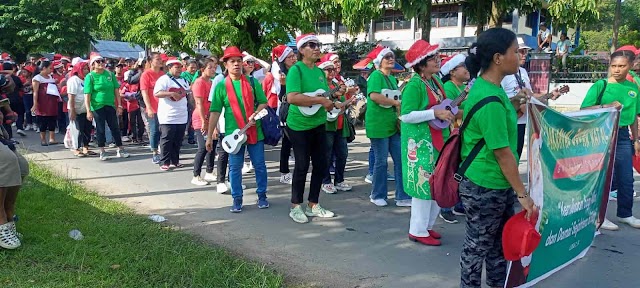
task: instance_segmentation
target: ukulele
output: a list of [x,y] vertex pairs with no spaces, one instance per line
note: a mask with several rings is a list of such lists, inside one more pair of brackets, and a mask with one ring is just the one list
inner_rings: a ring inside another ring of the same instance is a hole
[[[466,88],[462,92],[462,93],[452,100],[450,99],[445,99],[440,103],[430,108],[436,110],[448,110],[455,116],[458,112],[460,103],[465,100],[467,96],[469,91],[473,85],[475,78],[468,83]],[[447,120],[442,120],[437,118],[429,121],[428,123],[431,127],[437,130],[441,130],[450,127],[451,122]]]
[[[247,141],[246,130],[250,128],[250,123],[248,123],[241,129],[236,129],[230,134],[226,136],[222,139],[222,146],[225,151],[230,154],[237,154],[243,144]],[[264,117],[268,114],[268,109],[263,109],[257,113],[254,119],[256,121]]]
[[327,112],[327,121],[329,122],[333,122],[337,120],[338,116],[346,111],[346,107],[358,97],[354,96],[352,97],[344,102],[343,101],[344,106],[343,106],[345,110],[337,108],[334,107],[333,109]]
[[[298,107],[300,112],[305,116],[309,117],[315,115],[323,105],[321,104],[312,104],[314,105],[306,106],[300,106]],[[313,92],[308,92],[303,94],[310,97],[314,97],[321,96],[327,98],[331,97],[332,95],[340,89],[340,86],[336,86],[336,87],[332,89],[328,92],[322,89],[319,89]]]
[[[381,92],[382,95],[389,99],[396,100],[400,100],[401,92],[400,90],[382,89]],[[381,104],[378,106],[385,108],[390,108],[393,106],[389,105],[381,105]]]

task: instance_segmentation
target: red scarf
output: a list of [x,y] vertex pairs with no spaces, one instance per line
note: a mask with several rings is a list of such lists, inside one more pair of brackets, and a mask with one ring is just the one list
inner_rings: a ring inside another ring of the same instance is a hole
[[[252,88],[246,77],[243,74],[240,79],[241,83],[241,90],[244,107],[244,115],[237,97],[232,80],[229,76],[226,77],[225,82],[229,103],[235,119],[239,128],[243,128],[248,122],[245,115],[252,115],[254,112],[254,101]],[[256,144],[258,139],[256,126],[249,127],[246,132],[248,144]]]
[[[442,130],[438,130],[433,128],[429,126],[430,131],[433,145],[437,151],[441,151],[443,147],[444,143],[443,133]],[[430,88],[425,84],[426,89],[428,94],[429,104],[426,109],[428,109],[440,103],[436,97],[434,92],[432,92]],[[438,87],[442,93],[442,95],[446,95],[443,89],[437,80],[433,79],[433,81]]]

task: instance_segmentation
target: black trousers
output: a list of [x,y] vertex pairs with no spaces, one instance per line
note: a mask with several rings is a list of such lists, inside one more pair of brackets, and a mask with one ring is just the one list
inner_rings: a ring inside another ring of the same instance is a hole
[[175,165],[179,164],[179,157],[182,140],[183,139],[186,127],[186,123],[184,124],[160,124],[160,148],[162,153],[161,158],[161,165]]
[[219,140],[216,147],[216,151],[218,156],[217,179],[217,183],[225,183],[227,174],[227,170],[229,158],[229,154],[223,149],[221,140],[225,137],[225,134],[219,134],[218,140],[219,138]]
[[[203,164],[206,158],[206,173],[212,173],[214,168],[215,155],[215,151],[208,152],[206,149],[206,142],[199,128],[194,135],[197,142],[198,148],[197,152],[194,158],[194,166],[193,171],[194,177],[201,175],[201,169]],[[215,147],[217,143],[217,140],[213,140],[213,146]]]
[[120,125],[121,135],[124,136],[126,136],[130,134],[129,127],[129,122],[128,111],[125,109],[122,110],[122,114],[120,117],[119,115],[120,121],[119,120]]
[[281,149],[280,154],[280,169],[279,167],[280,172],[285,174],[290,173],[289,162],[289,158],[291,154],[292,145],[290,140],[287,135],[283,133]]
[[92,122],[87,120],[86,113],[76,114],[75,125],[79,131],[78,140],[78,148],[89,147],[91,137],[91,133],[93,128]]
[[105,122],[111,131],[113,138],[117,147],[122,147],[122,140],[121,133],[119,127],[118,118],[116,109],[112,106],[103,106],[103,107],[92,112],[96,123],[96,138],[99,148],[105,147],[106,138],[105,133]]
[[57,133],[64,135],[66,132],[68,116],[68,112],[63,112],[63,105],[66,105],[66,101],[65,103],[61,102],[58,102],[58,110],[57,121],[57,125],[59,132]]
[[130,126],[132,138],[132,140],[135,140],[142,141],[143,135],[145,131],[145,126],[142,117],[142,109],[138,109],[138,110],[128,112]]
[[518,129],[517,148],[517,152],[520,160],[521,157],[522,159],[522,154],[524,143],[525,134],[526,130],[526,124],[518,124]]
[[291,203],[295,204],[299,204],[303,203],[305,188],[306,177],[311,160],[313,165],[308,201],[312,203],[318,203],[320,191],[325,172],[329,161],[326,156],[327,144],[325,129],[324,124],[312,129],[303,131],[296,131],[286,128],[292,145],[295,158],[295,166],[293,174]]
[[[55,131],[57,119],[57,116],[37,116],[37,123],[39,127],[40,132],[44,132],[48,131],[52,132]],[[65,133],[66,131],[66,126],[65,128]]]

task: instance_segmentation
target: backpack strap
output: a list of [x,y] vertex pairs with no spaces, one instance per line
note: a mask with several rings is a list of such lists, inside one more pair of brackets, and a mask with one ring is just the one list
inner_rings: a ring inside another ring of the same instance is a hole
[[[486,143],[484,137],[478,141],[469,154],[458,169],[454,175],[454,179],[459,182],[463,180],[464,175],[469,167]],[[460,128],[460,136],[462,140],[463,132],[474,115],[478,111],[483,107],[489,103],[494,102],[502,103],[499,97],[495,96],[489,96],[476,103],[468,113],[468,115]]]
[[607,79],[603,79],[604,84],[603,88],[600,92],[597,99],[596,104],[597,105],[601,105],[602,100],[604,93],[606,90],[607,85],[608,81]]
[[255,84],[254,82],[255,78],[251,76],[249,78],[253,94],[254,98],[254,106],[257,107],[258,105],[257,97],[256,93]]

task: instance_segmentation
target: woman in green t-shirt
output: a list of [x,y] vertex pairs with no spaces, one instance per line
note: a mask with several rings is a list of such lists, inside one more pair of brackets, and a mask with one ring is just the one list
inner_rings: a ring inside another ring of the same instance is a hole
[[372,191],[370,197],[370,202],[381,207],[387,205],[387,165],[388,154],[391,154],[394,163],[395,185],[396,183],[395,200],[397,206],[406,207],[411,206],[411,197],[404,192],[402,173],[400,134],[398,119],[401,99],[384,96],[394,94],[400,96],[396,78],[391,75],[392,70],[395,65],[395,54],[388,48],[378,46],[368,54],[366,58],[373,59],[374,64],[377,69],[371,73],[367,81],[367,95],[368,99],[366,113],[366,135],[370,139],[375,161],[373,175]]
[[432,230],[441,208],[432,198],[429,182],[429,177],[434,171],[435,163],[444,144],[449,135],[449,127],[441,130],[429,127],[429,120],[439,119],[447,121],[453,121],[455,117],[451,112],[445,109],[434,109],[433,106],[442,102],[446,96],[439,78],[434,75],[440,71],[440,58],[437,53],[440,46],[430,44],[423,40],[419,40],[411,46],[406,55],[407,67],[412,68],[415,72],[402,91],[401,121],[402,172],[403,186],[407,194],[412,197],[411,206],[411,216],[408,236],[410,240],[426,245],[435,246],[441,245],[440,234]]
[[[589,89],[581,106],[582,109],[593,109],[607,107],[614,107],[621,109],[620,115],[614,167],[614,174],[611,191],[617,190],[617,215],[619,222],[627,224],[635,228],[640,228],[640,219],[635,218],[632,214],[634,188],[633,187],[634,180],[633,175],[632,157],[635,149],[635,155],[640,155],[640,138],[638,138],[638,122],[637,117],[640,113],[640,102],[638,96],[638,86],[626,79],[634,59],[633,51],[621,50],[611,54],[609,71],[610,77],[597,82]],[[606,219],[601,225],[601,229],[612,230],[618,230],[619,226]]]
[[519,175],[517,157],[517,113],[500,84],[503,78],[518,71],[519,61],[517,54],[518,45],[516,36],[512,31],[501,28],[492,28],[482,33],[471,47],[464,63],[472,76],[479,75],[465,100],[465,108],[469,111],[479,102],[488,97],[497,96],[501,102],[489,102],[480,108],[471,119],[467,113],[464,120],[468,125],[462,133],[461,157],[464,162],[475,145],[484,139],[485,145],[472,161],[459,186],[459,195],[464,206],[467,221],[465,238],[461,255],[461,287],[481,287],[482,265],[486,262],[487,274],[487,285],[491,287],[501,287],[505,284],[507,263],[503,255],[502,244],[502,231],[505,223],[514,213],[515,195],[527,213],[527,219],[531,216],[536,208]]
[[[296,43],[299,53],[299,61],[289,71],[286,78],[286,101],[290,104],[287,118],[280,120],[286,122],[285,132],[291,141],[295,157],[295,166],[293,174],[291,199],[292,205],[289,216],[297,223],[308,223],[308,217],[333,217],[334,213],[321,207],[318,203],[322,183],[328,164],[326,153],[327,142],[325,130],[327,111],[336,108],[342,108],[341,104],[329,99],[326,94],[329,90],[324,72],[316,66],[316,62],[320,57],[320,42],[315,34],[304,34],[296,38]],[[304,200],[306,177],[311,159],[313,166],[310,184],[307,209],[300,207]],[[314,105],[322,105],[314,115],[306,116],[300,111],[300,107],[310,107]]]

